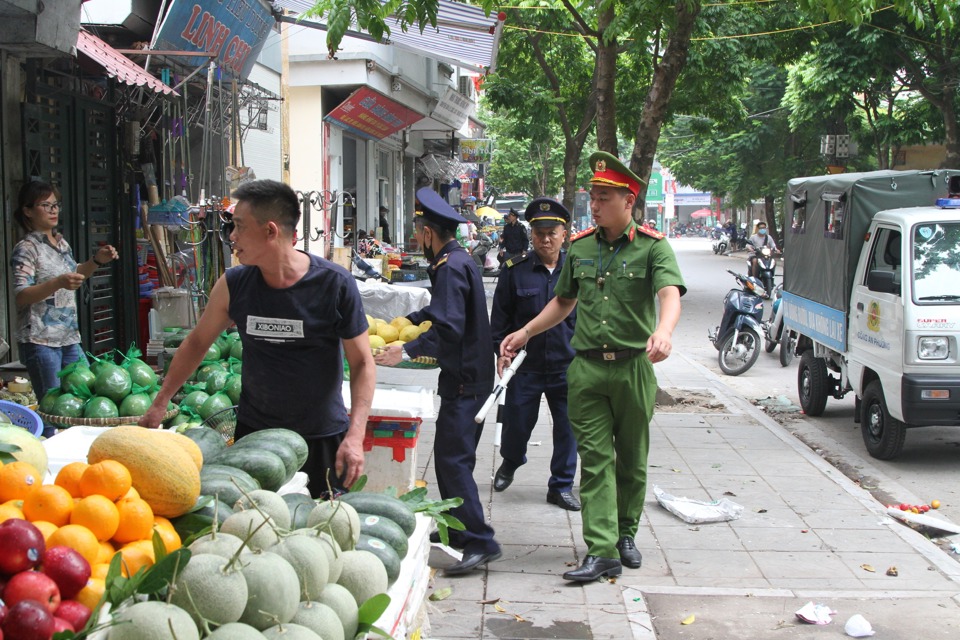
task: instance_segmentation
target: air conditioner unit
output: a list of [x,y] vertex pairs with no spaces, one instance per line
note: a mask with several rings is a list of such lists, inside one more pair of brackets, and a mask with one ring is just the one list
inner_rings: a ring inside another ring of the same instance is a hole
[[471,99],[474,97],[475,89],[473,82],[473,78],[469,76],[460,76],[458,79],[458,92]]

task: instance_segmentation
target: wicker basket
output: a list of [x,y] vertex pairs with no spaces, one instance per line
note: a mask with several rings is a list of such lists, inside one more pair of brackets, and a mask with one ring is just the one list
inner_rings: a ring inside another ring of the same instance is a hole
[[[407,361],[403,361],[389,368],[412,369],[434,369],[438,367],[438,359],[427,356],[421,356]],[[370,347],[374,356],[384,353],[387,349],[380,347]],[[385,365],[377,365],[380,366],[387,366]]]
[[[37,412],[46,424],[65,427],[78,426],[93,426],[98,427],[115,426],[123,424],[132,425],[136,425],[142,416],[135,416],[108,418],[70,418],[41,412]],[[166,412],[161,421],[166,421],[176,416],[180,412],[177,407]]]

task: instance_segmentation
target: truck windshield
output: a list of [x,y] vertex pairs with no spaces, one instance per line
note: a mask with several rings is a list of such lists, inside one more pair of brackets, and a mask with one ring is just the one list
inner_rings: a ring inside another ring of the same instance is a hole
[[960,221],[949,223],[930,223],[917,225],[914,229],[913,240],[913,266],[914,296],[917,301],[934,302],[946,302],[960,300]]

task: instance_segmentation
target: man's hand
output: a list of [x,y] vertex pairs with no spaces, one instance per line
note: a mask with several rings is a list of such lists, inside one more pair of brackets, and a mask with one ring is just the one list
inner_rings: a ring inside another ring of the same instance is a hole
[[671,335],[655,331],[648,340],[646,350],[647,355],[651,363],[656,363],[664,360],[668,358],[672,351],[672,346]]
[[[516,356],[516,353],[525,346],[529,338],[529,331],[524,327],[510,334],[503,339],[501,343],[500,350],[501,356],[505,356],[511,359]],[[500,366],[500,361],[498,358],[498,370]]]
[[79,289],[86,278],[83,274],[75,272],[67,272],[58,277],[58,283],[60,288],[73,291]]
[[386,347],[378,354],[374,356],[375,363],[386,366],[395,366],[402,361],[402,347],[398,345],[394,345]]
[[508,356],[500,355],[497,360],[497,374],[501,379],[503,376],[503,372],[511,365],[513,358]]
[[140,419],[138,422],[139,426],[152,429],[158,428],[166,412],[165,408],[154,403]]
[[348,435],[339,446],[336,456],[335,469],[338,478],[342,478],[344,487],[349,488],[353,485],[362,474],[364,466],[364,457],[362,437],[358,438],[352,437]]

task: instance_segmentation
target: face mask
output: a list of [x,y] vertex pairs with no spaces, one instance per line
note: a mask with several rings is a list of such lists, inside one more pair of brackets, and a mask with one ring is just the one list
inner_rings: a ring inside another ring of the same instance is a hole
[[425,228],[422,235],[424,247],[423,248],[424,257],[431,263],[435,259],[436,255],[431,245],[432,243],[432,231],[430,239],[427,238],[427,231]]
[[761,235],[765,235],[767,234],[767,230],[765,229],[759,229],[758,232]]

